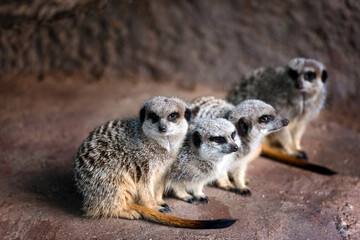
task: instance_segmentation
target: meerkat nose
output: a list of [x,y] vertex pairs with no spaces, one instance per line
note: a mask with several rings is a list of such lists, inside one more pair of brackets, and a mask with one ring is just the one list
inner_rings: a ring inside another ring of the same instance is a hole
[[232,147],[231,145],[231,151],[234,152],[238,151],[238,146],[237,145],[233,145]]
[[160,132],[166,132],[167,130],[166,126],[162,125],[161,124],[158,128]]
[[305,88],[304,87],[302,83],[298,82],[297,84],[296,82],[296,88],[301,89]]
[[289,124],[289,120],[288,119],[284,119],[283,121],[283,125],[286,126]]

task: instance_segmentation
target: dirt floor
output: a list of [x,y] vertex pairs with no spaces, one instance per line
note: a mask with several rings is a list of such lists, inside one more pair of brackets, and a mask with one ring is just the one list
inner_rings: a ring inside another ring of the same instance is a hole
[[359,162],[360,148],[360,130],[346,127],[336,120],[336,114],[325,109],[319,118],[311,123],[304,136],[303,144],[312,162],[319,163],[339,172],[339,174],[329,177],[286,166],[260,157],[250,165],[248,172],[249,185],[252,190],[252,196],[246,197],[207,186],[205,191],[211,199],[208,205],[194,205],[170,198],[166,199],[172,210],[171,215],[192,219],[234,218],[239,220],[230,228],[219,230],[191,230],[172,228],[151,223],[142,220],[134,221],[119,219],[88,219],[83,217],[80,211],[81,199],[73,187],[72,176],[73,161],[77,148],[90,131],[96,126],[110,119],[136,116],[143,102],[154,95],[178,96],[186,100],[202,95],[224,96],[224,92],[216,91],[200,86],[190,89],[183,88],[173,83],[103,81],[95,83],[87,83],[65,79],[61,82],[46,80],[39,82],[30,78],[21,80],[16,78],[0,81],[0,238],[7,239],[360,239],[360,166]]

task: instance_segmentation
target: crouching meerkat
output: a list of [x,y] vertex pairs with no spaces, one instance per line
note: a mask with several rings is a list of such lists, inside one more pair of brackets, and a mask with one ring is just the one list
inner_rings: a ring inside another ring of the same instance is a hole
[[75,183],[84,200],[82,208],[86,216],[93,217],[117,217],[129,219],[136,219],[143,218],[158,223],[175,227],[194,228],[218,228],[230,226],[235,221],[231,220],[201,221],[180,219],[157,211],[164,210],[164,203],[160,197],[164,188],[166,174],[170,166],[174,161],[186,135],[191,114],[184,101],[177,98],[155,97],[145,102],[138,118],[131,119],[110,121],[96,128],[90,134],[80,147],[76,156],[74,172]]
[[[288,125],[289,121],[277,114],[275,109],[270,105],[260,100],[246,100],[235,106],[223,99],[212,97],[201,97],[192,101],[189,108],[192,110],[194,121],[200,118],[225,118],[232,122],[236,129],[241,141],[238,152],[235,155],[234,161],[230,162],[229,171],[219,176],[216,182],[216,186],[222,189],[231,191],[240,194],[248,195],[252,193],[246,185],[246,171],[248,163],[259,155],[260,153],[259,149],[261,145],[261,140],[267,135],[273,132],[279,131],[283,127]],[[233,183],[229,180],[232,179]]]
[[235,126],[227,120],[218,118],[219,119],[200,119],[190,125],[191,127],[183,146],[180,151],[176,160],[172,166],[167,181],[167,191],[171,190],[176,197],[190,203],[194,201],[208,203],[208,198],[203,192],[203,187],[207,184],[215,180],[222,174],[227,172],[229,165],[233,160],[235,151],[238,151],[240,140],[236,133]]
[[325,82],[327,81],[328,75],[325,66],[320,62],[312,59],[300,58],[294,58],[289,62],[287,66],[274,68],[271,67],[258,69],[251,73],[241,78],[239,82],[228,92],[226,99],[233,104],[237,104],[246,99],[259,99],[264,101],[271,105],[277,110],[279,114],[291,120],[289,126],[276,133],[270,135],[266,138],[266,142],[269,146],[289,155],[300,159],[307,160],[307,155],[302,148],[300,142],[305,129],[308,122],[317,116],[322,108],[326,97]]

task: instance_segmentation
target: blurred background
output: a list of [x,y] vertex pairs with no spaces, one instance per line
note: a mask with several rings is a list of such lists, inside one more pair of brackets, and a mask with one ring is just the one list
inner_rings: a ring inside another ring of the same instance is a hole
[[327,107],[336,108],[340,106],[341,113],[351,116],[358,105],[360,97],[360,30],[360,2],[356,0],[334,1],[321,0],[317,1],[276,0],[272,1],[220,1],[216,0],[182,1],[91,0],[21,0],[15,1],[3,0],[0,9],[0,70],[1,78],[29,73],[41,82],[49,76],[60,78],[71,76],[88,81],[96,81],[110,79],[131,79],[135,81],[176,81],[187,87],[202,84],[215,88],[227,89],[245,73],[261,66],[283,66],[293,57],[305,57],[317,59],[327,66],[329,74]]

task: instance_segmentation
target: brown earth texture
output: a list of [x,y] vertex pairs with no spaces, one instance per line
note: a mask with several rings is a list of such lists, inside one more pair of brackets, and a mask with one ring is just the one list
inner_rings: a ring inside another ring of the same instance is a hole
[[[360,3],[354,0],[338,1],[218,1],[214,0],[184,1],[91,1],[85,0],[69,1],[22,0],[18,1],[1,1],[0,6],[0,239],[360,239],[360,107],[360,30]],[[319,117],[310,123],[301,142],[311,161],[337,171],[337,175],[327,176],[288,166],[260,157],[250,164],[247,174],[252,196],[243,196],[206,186],[205,193],[211,198],[208,204],[189,204],[170,197],[165,199],[171,209],[171,215],[191,219],[208,219],[229,218],[238,219],[232,227],[218,230],[192,230],[167,227],[141,220],[129,220],[113,218],[90,219],[83,217],[81,211],[81,198],[74,187],[72,170],[77,149],[93,128],[111,119],[118,119],[137,116],[143,102],[155,95],[176,96],[188,101],[203,95],[225,96],[227,90],[246,72],[261,66],[283,66],[292,58],[297,56],[316,58],[327,66],[329,74],[327,102]]]

